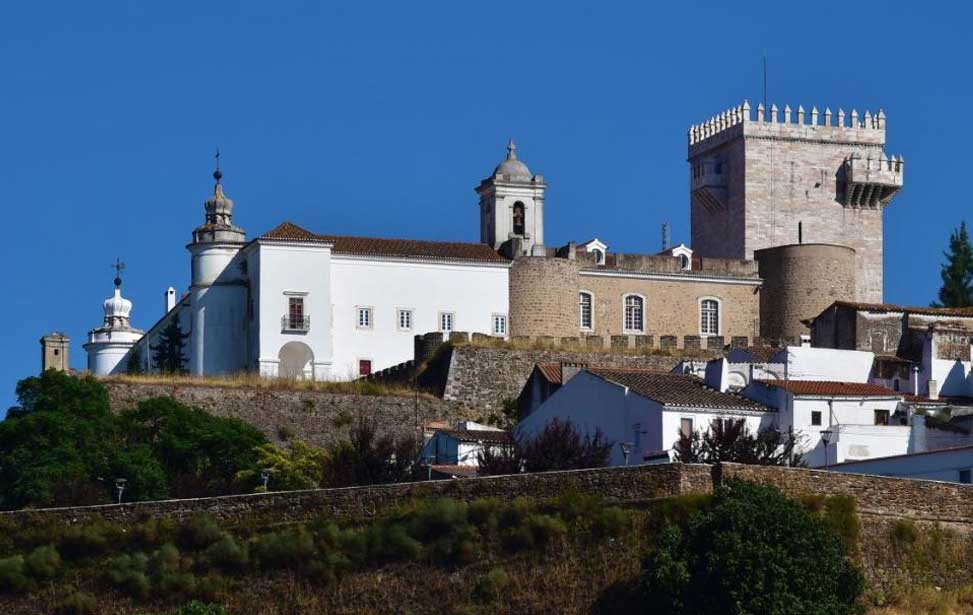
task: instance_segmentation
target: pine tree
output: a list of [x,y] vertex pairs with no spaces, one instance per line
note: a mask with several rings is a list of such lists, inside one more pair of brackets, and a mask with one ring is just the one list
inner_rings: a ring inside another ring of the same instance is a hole
[[959,228],[954,230],[950,237],[948,251],[943,253],[947,261],[941,266],[942,287],[939,292],[939,302],[932,305],[940,307],[964,307],[973,305],[973,250],[964,220]]
[[135,348],[129,354],[126,365],[126,373],[129,375],[139,375],[143,373],[142,360],[142,354],[140,348]]
[[185,364],[187,359],[184,353],[185,341],[189,336],[188,332],[183,334],[179,320],[179,316],[177,313],[159,335],[159,344],[150,346],[152,353],[152,359],[155,366],[164,373],[174,374],[186,372]]

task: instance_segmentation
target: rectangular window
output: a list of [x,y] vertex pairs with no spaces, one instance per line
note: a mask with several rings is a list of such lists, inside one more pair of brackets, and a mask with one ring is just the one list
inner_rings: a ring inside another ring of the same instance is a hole
[[890,410],[880,410],[876,409],[878,410],[874,410],[874,425],[889,425],[890,415]]
[[494,336],[502,337],[506,336],[507,330],[507,326],[506,315],[498,314],[494,314],[492,318],[493,322],[492,329]]
[[959,482],[963,484],[971,484],[971,470],[969,469],[959,470]]
[[361,359],[363,360],[359,360],[359,376],[367,376],[371,375],[372,371],[372,364],[371,360]]
[[367,329],[372,327],[372,308],[368,307],[357,307],[357,328]]
[[402,331],[411,331],[413,327],[413,310],[400,309],[398,312],[398,329]]
[[592,312],[592,294],[583,291],[579,296],[580,326],[581,330],[591,330],[593,325]]
[[633,295],[629,295],[624,298],[624,320],[623,324],[624,332],[629,333],[642,333],[644,330],[644,322],[643,318],[644,312],[644,302],[641,297]]
[[439,328],[441,332],[448,333],[453,331],[454,321],[454,317],[453,313],[442,312],[439,316]]
[[820,426],[822,419],[822,411],[811,411],[811,426]]
[[712,299],[707,299],[700,302],[700,331],[701,335],[719,335],[719,302]]
[[304,297],[288,297],[288,311],[285,319],[285,329],[295,331],[303,331],[307,329],[304,307]]
[[694,429],[693,420],[692,418],[682,418],[680,421],[680,432],[682,436],[686,437],[690,437],[692,434]]

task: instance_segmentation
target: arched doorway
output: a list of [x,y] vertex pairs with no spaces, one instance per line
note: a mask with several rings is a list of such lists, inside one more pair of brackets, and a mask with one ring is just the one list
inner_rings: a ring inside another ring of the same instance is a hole
[[307,345],[301,342],[293,341],[287,343],[280,349],[278,357],[279,361],[278,376],[282,378],[289,378],[293,379],[304,378],[313,378],[313,353]]

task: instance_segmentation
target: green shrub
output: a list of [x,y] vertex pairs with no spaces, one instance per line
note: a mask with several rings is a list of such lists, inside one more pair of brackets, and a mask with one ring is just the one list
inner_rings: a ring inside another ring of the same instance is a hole
[[854,496],[830,496],[825,500],[823,519],[825,525],[833,532],[842,539],[848,549],[853,549],[857,544],[860,534],[860,523],[857,513],[856,501]]
[[908,519],[898,519],[892,525],[889,531],[890,535],[890,539],[894,547],[900,550],[908,550],[915,544],[918,538],[918,531],[914,523]]
[[346,409],[341,409],[332,419],[332,423],[335,428],[341,428],[349,426],[354,422],[354,417],[352,413]]
[[95,557],[104,553],[109,550],[109,534],[118,534],[117,528],[113,528],[104,523],[97,523],[91,525],[69,528],[64,534],[59,545],[59,552],[67,559],[78,559]]
[[481,598],[490,600],[498,598],[501,594],[510,584],[510,579],[506,571],[501,566],[493,568],[478,580],[474,588],[475,595]]
[[533,542],[536,547],[540,549],[546,548],[567,533],[567,527],[563,521],[553,516],[541,514],[535,514],[530,517],[528,521],[528,525],[533,536]]
[[29,580],[25,574],[25,564],[23,556],[19,555],[9,557],[0,559],[0,591],[9,592],[18,592],[26,590],[29,585]]
[[149,558],[143,553],[137,552],[130,554],[122,554],[112,559],[109,565],[108,576],[112,584],[119,589],[137,598],[144,598],[148,596],[151,588],[149,580],[146,574]]
[[25,559],[25,568],[28,574],[36,580],[50,579],[56,576],[61,566],[61,558],[58,552],[53,546],[48,545],[35,548]]
[[575,491],[569,491],[558,498],[548,507],[550,511],[558,514],[567,521],[574,521],[582,518],[591,517],[597,514],[602,509],[602,498],[596,495]]
[[216,604],[205,604],[197,601],[193,601],[179,609],[168,612],[166,615],[229,615],[227,611],[220,605]]
[[299,570],[315,558],[316,550],[312,534],[305,527],[296,527],[266,534],[257,538],[252,547],[251,553],[262,569],[270,570],[277,569],[284,569]]
[[517,498],[502,508],[499,515],[498,524],[501,529],[521,526],[532,512],[534,507],[530,501],[523,498]]
[[214,543],[222,537],[223,533],[217,523],[211,516],[205,515],[196,515],[187,522],[183,528],[181,534],[182,543],[188,548],[193,549],[203,549]]
[[138,525],[132,530],[132,538],[135,543],[143,547],[154,547],[175,540],[181,529],[179,522],[171,518],[154,518]]
[[661,614],[712,615],[747,613],[768,613],[849,615],[860,611],[856,602],[864,587],[862,576],[849,559],[847,547],[823,522],[771,486],[729,480],[715,491],[711,508],[692,513],[684,526],[670,525],[661,532],[655,550],[646,562],[642,575],[643,601],[656,607]]
[[606,507],[593,514],[591,521],[591,532],[593,537],[597,539],[612,538],[618,538],[625,534],[630,528],[632,519],[629,513],[617,507]]
[[61,600],[56,611],[58,615],[93,615],[97,610],[97,601],[94,596],[80,591],[74,591]]
[[246,545],[240,543],[228,534],[224,534],[222,538],[208,546],[204,551],[200,559],[205,566],[212,568],[218,568],[230,572],[238,572],[245,569],[249,561],[249,553]]
[[417,560],[422,550],[422,545],[408,533],[404,525],[394,522],[370,526],[366,533],[368,544],[369,560],[376,562],[382,562],[402,560]]
[[467,512],[469,521],[482,530],[490,531],[495,530],[498,524],[498,516],[502,505],[499,499],[495,498],[479,498],[469,503]]

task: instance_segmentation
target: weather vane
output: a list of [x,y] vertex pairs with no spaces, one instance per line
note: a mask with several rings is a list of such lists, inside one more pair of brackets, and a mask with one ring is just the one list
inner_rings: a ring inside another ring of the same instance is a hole
[[222,177],[220,166],[221,151],[218,147],[214,157],[216,161],[216,169],[213,174],[213,176],[216,180],[218,184]]
[[116,273],[116,278],[115,276],[114,282],[116,286],[121,286],[121,273],[125,268],[125,264],[119,259],[121,258],[116,258],[116,262],[112,266]]

